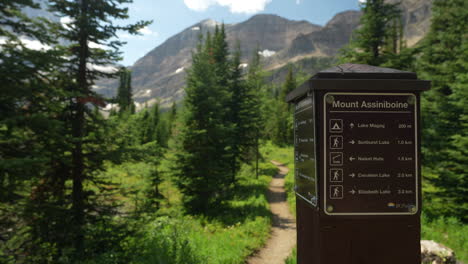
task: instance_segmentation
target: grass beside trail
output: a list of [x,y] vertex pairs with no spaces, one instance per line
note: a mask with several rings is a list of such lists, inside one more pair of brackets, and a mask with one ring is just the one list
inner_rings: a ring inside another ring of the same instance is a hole
[[289,171],[285,178],[285,186],[287,195],[287,199],[289,206],[290,210],[295,217],[296,213],[296,205],[295,207],[296,199],[294,189],[294,157],[293,151],[294,151],[292,147],[279,147],[275,145],[270,142],[265,143],[267,144],[262,145],[261,150],[262,154],[266,160],[274,160],[280,162],[289,168]]
[[[253,166],[243,165],[237,176],[238,181],[228,199],[212,210],[208,216],[196,216],[184,215],[181,200],[182,196],[175,186],[170,182],[170,176],[163,172],[168,168],[169,160],[166,156],[159,169],[162,175],[163,181],[159,186],[161,192],[165,198],[162,202],[159,210],[151,214],[143,214],[137,224],[139,230],[137,234],[127,238],[121,242],[130,259],[130,263],[153,264],[161,263],[174,264],[179,263],[231,264],[244,263],[246,258],[262,247],[268,238],[271,225],[271,214],[266,196],[268,185],[272,178],[277,172],[277,168],[267,160],[263,161],[259,164],[259,176],[257,180]],[[127,192],[117,195],[117,199],[125,205],[122,210],[130,212],[139,207],[149,185],[149,177],[152,171],[150,165],[142,162],[138,163],[113,166],[109,165],[105,173],[117,183],[121,184]],[[111,256],[103,257],[97,263],[116,263]]]
[[190,216],[170,217],[161,217],[142,228],[144,240],[134,241],[144,249],[139,257],[135,259],[134,263],[226,263],[244,263],[245,259],[255,251],[264,245],[269,235],[271,214],[265,194],[272,175],[277,171],[275,166],[264,161],[260,166],[260,176],[256,180],[253,168],[248,166],[244,166],[238,176],[238,185],[231,199],[225,202],[221,207],[216,209],[217,213],[211,217]]

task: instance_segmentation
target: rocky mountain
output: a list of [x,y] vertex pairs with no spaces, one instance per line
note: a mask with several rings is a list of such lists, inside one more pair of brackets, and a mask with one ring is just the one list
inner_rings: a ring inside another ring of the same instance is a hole
[[[334,56],[339,48],[347,43],[353,29],[357,27],[360,15],[359,11],[348,11],[336,15],[326,26],[315,25],[305,21],[295,21],[286,19],[276,15],[257,15],[242,23],[225,25],[229,47],[235,48],[238,42],[241,49],[243,66],[248,68],[248,60],[258,47],[264,59],[265,67],[269,70],[275,70],[290,62],[297,61],[310,57],[327,57]],[[137,61],[132,67],[132,86],[134,90],[135,102],[153,104],[157,99],[164,107],[175,101],[179,101],[183,96],[183,87],[185,82],[186,72],[191,63],[191,54],[195,49],[198,42],[200,33],[206,33],[206,31],[213,31],[218,22],[211,20],[204,20],[184,30],[180,33],[172,37]],[[108,96],[113,94],[118,84],[116,80],[108,80],[98,83],[98,91]]]
[[[229,45],[232,49],[240,42],[243,67],[248,67],[248,61],[255,50],[259,48],[266,70],[272,71],[272,80],[281,80],[284,75],[287,63],[294,63],[300,66],[302,70],[311,74],[323,67],[329,66],[332,62],[339,49],[348,43],[352,33],[359,25],[360,11],[346,11],[335,15],[325,26],[315,25],[305,21],[295,21],[286,19],[276,15],[256,15],[241,23],[225,25]],[[211,20],[204,20],[186,29],[170,38],[141,58],[131,67],[132,73],[132,83],[135,101],[140,104],[146,103],[150,105],[158,100],[164,108],[174,102],[183,99],[186,73],[191,64],[191,54],[195,49],[198,42],[200,33],[204,34],[208,31],[213,31],[218,22]],[[431,0],[386,0],[392,3],[398,1],[402,2],[405,36],[409,45],[413,45],[419,41],[429,29]],[[97,83],[97,91],[107,96],[113,96],[118,85],[117,80],[103,80]]]
[[429,30],[430,25],[431,13],[431,9],[433,0],[387,0],[388,3],[400,3],[402,10],[402,14],[404,26],[404,35],[408,46],[412,46],[419,42]]

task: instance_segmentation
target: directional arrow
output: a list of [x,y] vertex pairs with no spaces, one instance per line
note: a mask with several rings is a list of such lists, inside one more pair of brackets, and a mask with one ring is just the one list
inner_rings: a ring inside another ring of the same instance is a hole
[[353,173],[348,175],[353,178],[356,176],[355,173]]
[[351,193],[353,195],[357,192],[353,189],[350,191],[348,192]]
[[354,144],[357,143],[353,140],[349,141],[350,144]]
[[350,126],[351,129],[354,128],[355,124],[354,126],[354,123],[351,123]]
[[354,161],[356,159],[353,157],[349,157],[350,162],[351,161]]

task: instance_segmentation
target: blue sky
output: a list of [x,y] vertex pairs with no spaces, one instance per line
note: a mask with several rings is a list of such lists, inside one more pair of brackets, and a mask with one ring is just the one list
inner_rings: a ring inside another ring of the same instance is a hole
[[337,13],[346,10],[355,10],[359,9],[359,0],[135,0],[132,4],[128,6],[130,18],[126,21],[131,23],[140,20],[153,20],[153,24],[142,30],[142,36],[130,36],[126,34],[121,34],[120,38],[128,43],[122,48],[124,60],[120,63],[124,65],[129,66],[148,52],[164,42],[168,38],[178,33],[188,27],[204,19],[208,18],[227,23],[235,23],[244,21],[253,15],[261,13],[274,14],[293,20],[306,20],[315,24],[323,25]]

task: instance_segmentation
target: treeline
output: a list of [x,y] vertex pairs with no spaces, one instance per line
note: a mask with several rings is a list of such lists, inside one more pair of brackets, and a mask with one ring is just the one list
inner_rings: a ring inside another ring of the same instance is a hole
[[399,4],[389,4],[382,0],[369,0],[362,4],[363,15],[361,19],[361,27],[354,33],[352,41],[342,52],[340,58],[341,62],[361,63],[417,72],[420,79],[432,80],[432,89],[422,95],[422,126],[423,185],[424,211],[429,217],[454,216],[465,222],[468,222],[468,121],[468,30],[466,21],[468,20],[468,2],[464,0],[433,0],[431,27],[427,36],[413,47],[407,47],[403,37],[403,25]]
[[297,86],[291,67],[283,88],[273,87],[265,83],[266,72],[262,72],[260,52],[256,49],[246,71],[242,68],[240,48],[231,53],[226,40],[224,25],[216,26],[214,32],[201,37],[197,50],[193,55],[193,64],[188,73],[182,125],[174,142],[176,153],[172,170],[178,186],[184,195],[184,204],[190,213],[208,213],[216,210],[216,206],[230,193],[229,189],[236,185],[236,176],[243,163],[255,164],[258,177],[259,145],[261,140],[270,139],[280,144],[292,144],[292,116],[288,106],[283,100],[285,94]]

